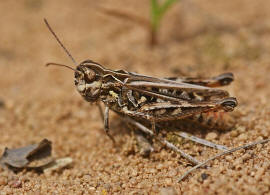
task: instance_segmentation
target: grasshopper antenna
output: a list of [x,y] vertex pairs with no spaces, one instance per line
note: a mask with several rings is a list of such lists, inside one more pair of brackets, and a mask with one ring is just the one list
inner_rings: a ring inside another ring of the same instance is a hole
[[75,72],[79,72],[77,70],[69,66],[64,64],[55,63],[51,62],[53,63],[47,63],[46,66],[52,66],[50,65],[63,67],[73,70]]
[[[73,62],[75,65],[76,67],[77,65],[77,64],[74,58],[73,57],[63,44],[60,40],[56,34],[52,29],[47,20],[44,18],[44,21],[49,30],[53,35],[59,44],[64,50],[65,52]],[[46,66],[51,65],[57,65],[56,63],[50,63],[46,64]],[[61,64],[57,64],[59,65]],[[68,67],[67,65],[66,67]],[[70,66],[69,68],[71,68]]]

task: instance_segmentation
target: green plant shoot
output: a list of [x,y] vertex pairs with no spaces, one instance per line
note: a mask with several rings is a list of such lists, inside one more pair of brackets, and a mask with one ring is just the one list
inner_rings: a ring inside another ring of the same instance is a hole
[[159,27],[160,23],[160,22],[162,18],[166,12],[175,2],[176,2],[180,0],[167,0],[163,3],[162,4],[157,1],[159,0],[151,0],[151,26],[153,31],[157,31]]

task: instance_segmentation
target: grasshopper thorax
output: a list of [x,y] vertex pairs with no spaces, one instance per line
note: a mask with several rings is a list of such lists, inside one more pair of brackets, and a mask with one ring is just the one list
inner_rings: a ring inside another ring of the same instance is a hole
[[83,98],[90,102],[94,102],[98,101],[100,95],[102,83],[102,76],[100,75],[88,66],[87,66],[82,63],[83,64],[78,65],[74,74],[74,80],[77,91],[81,94]]

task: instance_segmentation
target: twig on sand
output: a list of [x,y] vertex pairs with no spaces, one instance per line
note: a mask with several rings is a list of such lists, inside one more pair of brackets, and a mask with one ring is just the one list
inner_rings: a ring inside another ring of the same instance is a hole
[[245,145],[230,149],[230,150],[220,153],[214,156],[199,164],[193,167],[182,175],[179,179],[178,182],[180,182],[185,178],[192,172],[197,169],[207,164],[208,162],[220,157],[224,155],[226,155],[234,152],[241,149],[246,149],[250,147],[254,146],[258,144],[262,144],[266,143],[270,141],[270,139],[266,139],[264,140],[256,141]]
[[192,141],[196,143],[202,144],[202,145],[214,148],[220,150],[224,151],[228,151],[229,149],[225,146],[217,144],[214,143],[198,137],[190,135],[184,132],[180,132],[182,131],[178,132],[174,132],[175,135],[179,136]]

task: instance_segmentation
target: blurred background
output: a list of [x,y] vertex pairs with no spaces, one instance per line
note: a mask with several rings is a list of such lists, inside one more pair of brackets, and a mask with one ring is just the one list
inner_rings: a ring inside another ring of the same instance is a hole
[[[204,75],[210,71],[214,74],[224,70],[229,71],[236,69],[246,70],[250,66],[257,68],[264,65],[259,60],[268,60],[263,56],[268,55],[269,43],[269,4],[267,0],[260,0],[256,1],[248,0],[222,1],[190,1],[184,0],[174,3],[162,18],[157,35],[158,42],[154,47],[149,46],[149,29],[139,21],[151,22],[150,1],[99,1],[83,0],[79,2],[63,1],[24,0],[19,2],[6,1],[1,3],[0,55],[1,81],[1,91],[11,99],[25,94],[20,90],[25,90],[34,95],[42,94],[42,88],[48,86],[46,90],[61,91],[58,86],[72,88],[72,72],[62,69],[53,68],[45,69],[44,64],[51,61],[72,64],[68,58],[44,25],[43,18],[47,18],[53,28],[77,61],[78,63],[89,58],[104,64],[109,68],[116,69],[124,69],[157,76]],[[250,79],[246,71],[241,79]],[[33,87],[37,82],[40,87]],[[43,93],[43,97],[49,95]]]
[[[234,139],[224,138],[229,145],[255,139],[259,136],[264,138],[269,136],[270,88],[270,54],[270,0],[229,0],[225,1],[209,0],[181,0],[173,3],[161,19],[155,33],[156,38],[153,43],[153,31],[151,9],[151,1],[143,0],[109,0],[105,1],[87,0],[74,1],[70,0],[23,0],[19,1],[0,1],[0,130],[1,134],[0,143],[1,149],[7,146],[13,147],[39,141],[45,137],[53,141],[56,155],[67,156],[82,160],[75,165],[78,169],[88,167],[90,173],[95,165],[91,163],[93,159],[105,168],[104,156],[112,162],[123,157],[112,149],[112,145],[102,131],[103,127],[98,115],[96,107],[90,105],[83,100],[74,88],[73,77],[73,72],[67,69],[56,67],[45,68],[46,62],[56,62],[74,66],[45,25],[43,19],[47,19],[51,26],[78,63],[88,59],[96,61],[111,69],[122,69],[148,75],[161,77],[174,76],[197,76],[208,77],[217,75],[224,72],[233,72],[235,76],[235,82],[230,86],[225,88],[233,96],[237,97],[239,104],[237,109],[241,118],[238,122],[242,127],[241,132],[248,132],[244,138]],[[128,138],[118,136],[118,140],[123,144]],[[112,124],[112,128],[118,128],[117,122]]]
[[[19,2],[11,1],[1,2],[0,7],[1,11],[0,48],[1,92],[12,99],[21,96],[25,96],[25,91],[33,95],[49,98],[52,94],[43,92],[44,88],[57,94],[67,90],[70,95],[74,92],[72,84],[72,72],[55,68],[44,68],[44,64],[51,61],[72,64],[68,58],[44,25],[43,18],[47,18],[49,22],[60,38],[72,54],[78,63],[89,58],[99,62],[113,69],[124,69],[157,76],[206,75],[210,71],[216,74],[222,71],[240,71],[241,80],[251,80],[247,68],[253,67],[254,71],[268,61],[269,41],[269,2],[265,0],[206,1],[184,0],[174,3],[163,16],[157,35],[158,42],[154,47],[149,46],[150,38],[149,33],[150,29],[143,24],[151,21],[150,1],[99,1],[83,0],[79,2],[63,1],[24,0]],[[256,78],[253,82],[257,82],[261,78]],[[59,89],[60,85],[64,90]]]

